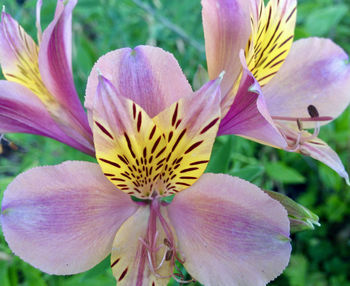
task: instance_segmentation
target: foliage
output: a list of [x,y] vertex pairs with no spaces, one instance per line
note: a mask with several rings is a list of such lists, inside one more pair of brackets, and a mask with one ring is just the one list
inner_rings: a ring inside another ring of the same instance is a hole
[[[227,136],[218,138],[214,148],[212,160],[208,168],[212,172],[226,172],[253,182],[262,188],[281,192],[288,195],[311,210],[319,216],[322,226],[312,231],[301,232],[293,236],[293,254],[290,264],[285,273],[270,285],[277,286],[350,286],[350,189],[338,175],[327,167],[309,158],[259,145],[237,137]],[[82,101],[87,77],[94,63],[100,56],[113,49],[142,44],[156,45],[174,53],[188,78],[192,80],[199,64],[205,65],[204,42],[201,24],[200,1],[130,0],[81,0],[75,11],[73,21],[74,37],[73,62],[75,79]],[[66,160],[93,160],[69,147],[49,139],[30,135],[13,134],[5,136],[19,146],[4,144],[0,160],[0,190],[3,191],[11,180],[21,172],[35,166],[56,164]],[[3,237],[0,234],[0,286],[30,285],[38,286],[115,285],[107,259],[86,273],[68,277],[51,276],[44,274],[25,263],[11,253]],[[300,0],[298,8],[298,26],[296,32],[296,38],[314,36],[331,37],[349,53],[350,49],[350,0]],[[340,155],[347,169],[350,170],[350,110],[348,109],[339,119],[321,130],[321,137],[329,143]],[[34,15],[35,0],[21,1],[5,0],[6,10],[19,20],[31,35],[35,36]],[[42,23],[47,24],[52,17],[56,1],[43,1]],[[170,285],[178,285],[173,280]]]

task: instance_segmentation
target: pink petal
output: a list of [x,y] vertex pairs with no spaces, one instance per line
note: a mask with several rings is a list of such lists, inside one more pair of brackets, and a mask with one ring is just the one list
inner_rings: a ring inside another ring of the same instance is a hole
[[168,207],[168,214],[177,235],[179,246],[185,260],[184,266],[194,278],[206,286],[237,285],[251,285],[262,286],[280,275],[288,263],[291,250],[291,246],[289,242],[289,223],[286,210],[276,201],[271,198],[255,186],[243,180],[226,175],[205,174],[189,189],[176,195],[173,201]]
[[98,77],[99,71],[112,82],[115,87],[118,94],[132,100],[144,109],[150,117],[153,117],[161,111],[184,96],[192,93],[192,90],[176,60],[172,54],[166,52],[162,49],[148,46],[139,46],[134,49],[126,48],[113,51],[101,57],[93,68],[88,80],[85,103],[85,106],[90,112],[93,107],[93,103],[98,83]]
[[36,7],[36,23],[37,33],[37,37],[40,44],[42,37],[41,20],[41,14],[42,0],[37,0]]
[[228,93],[232,88],[241,71],[241,67],[239,59],[240,50],[246,48],[251,31],[249,4],[250,1],[244,0],[202,0],[202,12],[205,41],[206,54],[209,76],[211,80],[217,78],[222,71],[226,71],[221,87],[223,97],[226,97]]
[[24,62],[27,66],[33,64],[31,63],[37,59],[38,50],[36,44],[33,40],[13,18],[8,14],[3,11],[1,15],[0,34],[0,61],[2,70],[5,77],[9,80],[17,81],[21,81],[21,68]]
[[88,154],[94,154],[94,150],[79,143],[64,133],[59,126],[52,118],[43,104],[30,90],[17,83],[2,80],[0,83],[0,133],[12,133],[14,132],[35,134],[49,137],[57,140],[71,146]]
[[230,134],[234,134],[242,136],[258,142],[282,148],[286,147],[287,145],[285,140],[274,124],[266,107],[266,103],[258,83],[251,73],[247,68],[244,68],[242,77],[237,94],[231,107],[226,115],[220,124],[219,135]]
[[[348,57],[344,51],[329,39],[309,38],[296,41],[293,45],[289,55],[281,69],[269,84],[266,85],[263,89],[269,111],[274,116],[303,117],[310,117],[307,109],[309,105],[314,105],[317,109],[320,116],[330,116],[334,118],[338,117],[350,103],[350,69],[347,63]],[[312,127],[315,125],[305,122],[304,126]]]
[[71,118],[71,127],[77,130],[87,138],[91,137],[91,131],[88,124],[88,120],[75,88],[72,72],[71,57],[72,55],[71,32],[72,12],[76,4],[77,0],[70,0],[64,5],[64,0],[58,0],[54,19],[49,25],[43,33],[39,53],[39,68],[42,79],[46,87],[49,91],[64,108]]
[[105,178],[97,164],[85,162],[77,162],[69,161],[56,166],[38,167],[21,174],[10,184],[4,194],[1,219],[2,227],[5,238],[14,253],[34,266],[50,274],[72,274],[88,270],[107,256],[110,252],[115,234],[123,222],[136,211],[136,204],[132,203],[129,197],[118,190]]
[[346,180],[347,184],[350,185],[349,176],[344,167],[339,157],[335,151],[326,143],[320,139],[318,138],[313,140],[305,143],[300,146],[300,152],[305,155],[309,156],[317,160],[318,160],[327,165],[335,171],[342,177]]

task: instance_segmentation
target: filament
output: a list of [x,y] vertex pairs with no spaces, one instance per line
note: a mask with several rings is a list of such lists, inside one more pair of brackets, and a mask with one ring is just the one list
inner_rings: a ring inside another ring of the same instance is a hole
[[[145,255],[143,259],[147,259],[149,266],[149,268],[153,275],[158,278],[174,278],[177,282],[182,283],[189,283],[194,281],[193,279],[189,280],[185,280],[185,278],[176,264],[176,260],[177,261],[183,264],[185,262],[178,255],[175,246],[175,241],[174,236],[170,227],[167,221],[161,213],[160,208],[161,204],[159,200],[161,198],[154,196],[150,203],[150,213],[147,230],[146,234],[144,238],[140,237],[139,236],[139,240],[145,250]],[[171,273],[168,275],[161,275],[159,272],[161,268],[165,262],[170,263],[170,269],[175,269],[180,273]],[[165,237],[162,243],[157,244],[157,240],[159,239],[160,233],[157,229],[157,221],[159,224]],[[157,253],[162,249],[164,249],[164,253],[161,257],[159,264],[157,266]]]
[[[301,145],[314,139],[319,135],[320,129],[320,122],[329,121],[333,119],[332,117],[328,116],[319,116],[319,113],[317,109],[314,105],[309,105],[307,108],[308,114],[309,112],[310,117],[301,117],[295,118],[297,117],[279,116],[271,116],[273,120],[294,122],[297,124],[298,130],[296,139],[294,139],[294,135],[290,134],[293,133],[287,129],[280,127],[279,129],[282,135],[287,142],[288,144],[287,151],[294,152],[299,150]],[[304,133],[303,122],[315,122],[315,126],[313,132],[313,134],[309,136],[305,136]],[[292,141],[292,143],[288,143],[288,142]]]

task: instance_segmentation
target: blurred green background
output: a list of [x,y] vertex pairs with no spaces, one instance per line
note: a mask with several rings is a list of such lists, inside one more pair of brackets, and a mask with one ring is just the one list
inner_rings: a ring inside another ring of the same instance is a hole
[[[212,160],[208,170],[215,172],[225,172],[251,181],[262,188],[278,191],[288,195],[314,212],[319,216],[322,226],[312,231],[306,231],[293,235],[293,254],[289,265],[284,274],[270,284],[276,286],[350,286],[350,189],[336,173],[324,165],[306,157],[273,149],[233,136],[219,137],[214,147]],[[156,45],[173,52],[191,83],[199,63],[205,66],[204,42],[201,21],[201,8],[199,0],[176,1],[158,0],[81,0],[74,11],[73,24],[74,41],[73,58],[75,81],[82,100],[88,74],[97,58],[111,50],[128,46],[132,47],[141,44]],[[7,185],[17,174],[35,166],[56,164],[66,160],[93,160],[71,148],[47,138],[22,134],[10,134],[5,136],[18,146],[3,144],[0,157],[0,197]],[[315,36],[330,37],[350,54],[350,0],[300,0],[298,7],[298,19],[296,31],[296,38]],[[108,259],[86,273],[68,277],[52,276],[41,273],[12,254],[0,232],[0,286],[29,285],[37,286],[46,285],[74,286],[79,285],[115,285],[111,272]],[[337,152],[348,170],[350,170],[350,108],[334,122],[322,128],[320,137],[329,143]],[[6,11],[16,18],[32,36],[36,36],[35,25],[35,1],[5,0]],[[52,18],[56,0],[43,0],[42,22],[45,27]],[[172,281],[170,285],[179,285]]]

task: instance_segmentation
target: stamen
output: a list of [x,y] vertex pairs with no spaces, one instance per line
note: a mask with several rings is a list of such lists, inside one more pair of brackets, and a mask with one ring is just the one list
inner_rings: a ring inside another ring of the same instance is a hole
[[319,117],[319,113],[315,106],[313,105],[309,105],[307,109],[308,109],[308,112],[311,117],[312,118]]
[[320,126],[319,122],[316,122],[316,124],[313,134],[310,136],[302,138],[302,143],[313,140],[314,139],[319,135],[320,130]]
[[294,145],[290,146],[288,146],[286,150],[290,152],[294,152],[298,150],[300,146],[301,141],[302,131],[300,131],[299,133],[298,131],[298,136],[296,142],[295,141]]
[[167,247],[171,248],[172,247],[169,240],[166,238],[164,238],[164,243]]
[[164,253],[164,254],[161,261],[158,266],[157,266],[155,270],[156,270],[156,271],[160,269],[166,259],[167,255],[167,254],[169,250],[166,250]]
[[297,123],[299,131],[302,131],[303,129],[302,121],[299,119],[297,119]]
[[170,261],[172,259],[173,255],[173,250],[169,250],[166,252],[165,259],[166,261]]
[[[310,118],[303,118],[281,117],[277,116],[271,117],[276,120],[291,121],[296,121],[298,128],[299,131],[295,143],[294,143],[286,148],[287,151],[294,152],[299,150],[301,145],[316,138],[319,134],[320,130],[320,122],[323,121],[328,121],[334,119],[331,117],[320,117],[317,108],[313,105],[309,105],[307,108]],[[303,125],[303,121],[311,121],[315,122],[314,132],[311,136],[307,136],[303,137],[303,132],[304,130]],[[282,127],[280,130],[282,135],[285,139],[287,142],[291,140],[292,140],[290,135],[288,139],[288,135],[284,129]]]
[[[139,240],[143,247],[144,254],[143,257],[143,262],[148,261],[149,269],[156,278],[169,278],[173,277],[177,282],[185,284],[193,282],[196,280],[185,280],[185,276],[181,272],[181,270],[177,267],[176,262],[177,261],[183,264],[185,262],[180,259],[175,248],[175,239],[171,229],[167,221],[161,213],[160,208],[161,204],[160,197],[154,196],[151,201],[150,208],[150,213],[147,230],[146,234],[144,238],[140,237]],[[169,275],[164,276],[159,273],[160,270],[165,263],[168,263],[169,270],[175,268],[177,273],[169,273]],[[164,247],[164,252],[159,263],[157,263],[158,253]],[[160,235],[165,236],[162,243],[161,241],[157,246],[157,242]],[[157,228],[158,221],[163,231],[159,232]]]

